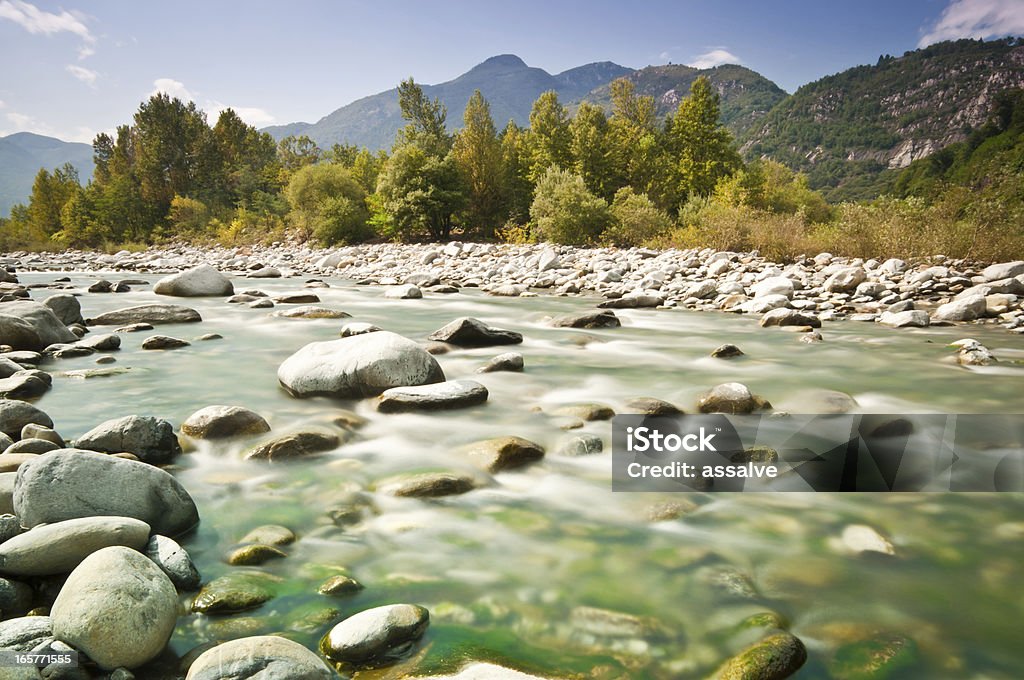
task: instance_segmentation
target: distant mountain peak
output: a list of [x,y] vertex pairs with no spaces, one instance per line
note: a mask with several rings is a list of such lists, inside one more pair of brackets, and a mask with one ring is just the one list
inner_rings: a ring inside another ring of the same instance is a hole
[[528,68],[528,66],[519,56],[512,54],[502,54],[490,57],[479,64],[475,68],[487,67],[491,68],[495,67],[512,68]]

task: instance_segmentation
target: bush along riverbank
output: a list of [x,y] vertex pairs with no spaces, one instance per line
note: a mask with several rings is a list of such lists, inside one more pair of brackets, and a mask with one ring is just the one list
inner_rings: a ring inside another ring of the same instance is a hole
[[[608,516],[589,517],[609,494],[605,488],[577,486],[607,475],[586,465],[605,451],[607,421],[616,413],[770,412],[774,397],[732,380],[711,381],[695,399],[671,403],[659,392],[610,406],[596,401],[548,402],[546,394],[568,386],[516,388],[515,382],[550,339],[461,313],[410,338],[329,303],[331,288],[377,291],[371,305],[399,305],[409,319],[435,304],[472,312],[484,298],[574,297],[581,303],[543,320],[544,333],[571,335],[580,348],[601,339],[588,333],[619,332],[638,308],[650,330],[678,310],[734,312],[756,318],[758,327],[793,327],[807,343],[823,342],[822,325],[843,320],[897,328],[987,324],[1023,328],[1024,262],[984,264],[937,257],[915,262],[844,259],[823,254],[780,265],[751,253],[448,243],[417,246],[377,245],[320,250],[288,245],[252,250],[176,247],[133,253],[8,253],[0,293],[0,651],[54,655],[79,652],[80,668],[0,667],[0,677],[213,680],[230,678],[435,677],[486,678],[575,677],[702,677],[782,680],[807,667],[822,678],[884,678],[907,668],[958,669],[970,661],[906,618],[875,625],[808,617],[801,587],[840,589],[847,570],[901,564],[904,541],[837,506],[801,510],[824,518],[812,575],[784,569],[776,554],[764,580],[726,544],[700,549],[672,531],[721,502],[704,493],[643,502],[643,513],[620,498]],[[200,356],[241,366],[252,385],[270,386],[265,408],[191,401],[204,393],[249,399],[247,386],[202,385],[187,366]],[[585,569],[632,559],[665,577],[658,613],[631,611],[629,572],[597,588]],[[509,533],[521,541],[501,548],[510,562],[527,556],[543,582],[506,589],[470,557]],[[47,407],[79,380],[125,380],[106,418],[82,421],[110,391],[58,411]],[[711,597],[718,608],[704,630],[676,628],[673,611]],[[982,342],[964,337],[948,354],[973,367],[997,361]],[[774,539],[809,533],[786,506],[761,528]],[[183,382],[155,396],[142,385],[158,374],[153,356],[175,364]],[[260,315],[251,327],[223,320],[214,334],[204,327],[220,308]],[[310,328],[296,346],[265,348],[279,328]],[[858,410],[851,396],[833,391],[819,404],[833,413]],[[536,492],[558,500],[561,523],[533,510]],[[727,342],[706,358],[717,367],[734,362],[744,351]],[[401,457],[398,432],[419,435],[414,464]],[[397,473],[359,481],[391,456],[401,461]],[[434,532],[434,512],[456,516],[459,530]],[[738,527],[755,510],[727,504],[726,520]],[[375,566],[389,557],[411,567],[378,577]],[[946,565],[948,553],[931,554],[922,540],[914,558]],[[181,412],[181,402],[192,403],[183,417],[141,413],[154,407]],[[263,338],[239,351],[229,332]],[[430,550],[401,542],[418,533],[430,536]],[[460,446],[448,446],[437,428],[462,434]],[[268,522],[263,503],[291,521]],[[1014,573],[1011,567],[990,576],[996,587]],[[427,574],[411,569],[436,552]],[[511,431],[541,418],[524,437]],[[227,501],[239,512],[218,513]],[[370,577],[347,568],[360,563]]]

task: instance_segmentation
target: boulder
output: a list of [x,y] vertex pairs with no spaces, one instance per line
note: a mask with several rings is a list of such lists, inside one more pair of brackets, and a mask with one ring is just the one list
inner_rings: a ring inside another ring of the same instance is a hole
[[84,324],[85,322],[81,312],[80,302],[76,296],[69,294],[63,293],[50,296],[43,300],[43,304],[52,310],[61,323],[67,326],[74,324]]
[[803,666],[807,659],[807,650],[801,641],[790,633],[779,632],[752,645],[725,663],[713,676],[716,680],[784,680],[791,677]]
[[161,464],[169,462],[182,451],[172,425],[167,421],[149,416],[131,415],[103,422],[78,438],[74,443],[77,448],[106,453],[130,452],[146,463]]
[[699,399],[698,407],[701,413],[748,414],[759,408],[759,403],[744,384],[734,382],[717,385]]
[[150,528],[146,522],[127,517],[84,517],[39,526],[0,544],[0,573],[18,576],[41,576],[66,573],[71,571],[88,556],[100,549],[111,546],[123,546],[138,550],[144,546],[149,538]]
[[229,614],[256,608],[275,597],[278,578],[262,572],[248,571],[232,571],[203,586],[192,602],[191,609],[195,612],[210,614]]
[[508,352],[496,356],[491,359],[483,366],[477,369],[477,373],[504,372],[521,372],[524,368],[524,360],[523,355],[517,352]]
[[344,325],[340,332],[340,337],[344,338],[352,336],[359,335],[381,331],[381,328],[373,324],[366,322],[351,322]]
[[386,413],[452,409],[473,406],[486,402],[488,395],[488,389],[478,382],[467,380],[457,380],[425,385],[392,388],[383,392],[377,405],[378,410]]
[[396,604],[378,607],[360,612],[335,625],[321,641],[321,651],[332,660],[361,665],[401,656],[423,635],[429,624],[429,613],[424,607],[408,604]]
[[149,304],[117,309],[87,320],[88,325],[114,325],[143,324],[159,325],[164,324],[199,322],[203,320],[196,310],[184,306],[161,304]]
[[670,416],[681,415],[685,412],[673,404],[664,400],[648,397],[637,397],[628,399],[625,403],[626,409],[625,413],[649,415],[652,416]]
[[141,345],[142,350],[164,350],[175,349],[190,346],[189,342],[182,339],[164,335],[154,335],[145,339]]
[[54,313],[52,309],[44,304],[32,301],[13,301],[0,303],[0,344],[6,344],[17,350],[41,351],[52,344],[63,343],[73,343],[78,339]]
[[554,327],[585,328],[604,328],[621,327],[621,322],[613,311],[607,310],[603,311],[595,311],[585,312],[561,316],[552,319],[551,324]]
[[20,400],[0,399],[0,431],[13,438],[19,438],[21,432],[25,425],[30,423],[53,428],[53,422],[48,415],[34,406]]
[[285,435],[264,443],[249,450],[245,455],[246,460],[265,460],[271,462],[280,462],[305,458],[337,448],[341,442],[340,438],[333,433],[310,431]]
[[991,265],[985,268],[981,274],[985,281],[995,281],[1010,278],[1014,278],[1024,273],[1024,261],[1012,261],[1014,262],[1000,263]]
[[985,297],[981,295],[975,295],[952,301],[938,307],[932,315],[932,320],[947,321],[971,321],[985,316],[987,305]]
[[386,330],[336,340],[310,343],[285,360],[278,369],[278,380],[289,392],[298,397],[321,395],[348,398],[375,396],[392,387],[431,384],[444,381],[444,374],[436,360],[419,344]]
[[522,467],[542,459],[545,453],[544,449],[538,444],[520,437],[510,436],[479,441],[464,447],[464,451],[471,460],[476,464],[488,472],[493,473]]
[[53,640],[52,619],[48,616],[25,616],[23,617],[13,618],[0,622],[0,649],[8,651],[28,652]]
[[795,286],[792,280],[786,277],[778,276],[767,278],[755,284],[752,288],[753,296],[756,298],[763,297],[767,295],[783,295],[788,298],[792,298],[795,290]]
[[472,490],[478,486],[477,481],[470,475],[446,472],[430,472],[413,475],[382,481],[377,488],[383,493],[401,497],[438,497],[462,494]]
[[512,331],[493,328],[474,318],[468,317],[462,317],[453,321],[429,335],[428,339],[460,346],[471,347],[476,347],[511,344],[519,344],[524,339],[520,333]]
[[926,311],[918,310],[914,309],[894,313],[886,311],[881,314],[878,319],[878,323],[887,326],[895,328],[910,327],[926,327],[930,324],[930,319]]
[[867,276],[863,267],[855,266],[841,268],[831,275],[824,283],[824,289],[831,292],[852,292],[862,283],[866,280]]
[[54,637],[81,651],[104,670],[138,667],[153,659],[163,651],[175,627],[178,606],[176,589],[166,575],[152,562],[140,553],[129,548],[117,546],[104,548],[92,554],[79,564],[65,582],[51,609]]
[[189,416],[181,425],[181,432],[186,435],[198,439],[218,439],[241,436],[260,434],[270,431],[270,426],[262,416],[246,408],[235,406],[212,405],[203,408]]
[[154,532],[174,536],[184,533],[194,527],[199,521],[198,511],[193,500],[177,480],[167,472],[146,463],[78,449],[59,449],[39,456],[22,464],[18,471],[14,493],[14,509],[25,527],[83,517],[98,516],[119,516],[132,517],[148,523]]
[[180,273],[168,276],[161,279],[154,285],[153,292],[160,295],[179,297],[191,297],[222,296],[231,295],[234,291],[233,286],[230,280],[210,265],[203,264]]
[[761,327],[782,326],[808,326],[813,328],[817,328],[821,326],[821,322],[817,316],[799,311],[794,309],[784,308],[776,308],[764,314],[759,323]]
[[171,538],[160,535],[152,535],[143,549],[145,555],[161,569],[178,589],[188,591],[196,589],[200,583],[200,575],[193,563],[187,551]]
[[277,636],[252,636],[225,642],[205,651],[192,662],[185,680],[296,680],[329,680],[336,675],[316,654],[296,642]]
[[348,318],[352,316],[349,313],[316,305],[300,305],[300,306],[274,312],[272,316],[286,318],[317,319],[329,319]]
[[410,283],[403,284],[389,287],[385,290],[384,297],[390,299],[420,299],[423,297],[422,292],[417,286]]
[[50,389],[51,383],[41,378],[38,371],[20,371],[7,378],[0,379],[0,399],[33,399],[43,395]]

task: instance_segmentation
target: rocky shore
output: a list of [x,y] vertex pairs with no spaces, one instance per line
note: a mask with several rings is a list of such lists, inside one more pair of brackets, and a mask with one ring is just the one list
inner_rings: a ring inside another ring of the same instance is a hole
[[[1024,261],[986,265],[937,258],[921,262],[849,260],[824,254],[782,266],[751,253],[627,250],[452,243],[444,246],[373,245],[322,251],[284,245],[266,249],[167,248],[139,253],[8,254],[0,262],[0,513],[0,651],[53,655],[79,652],[82,664],[73,670],[56,663],[0,669],[2,678],[183,678],[187,680],[323,678],[396,664],[412,657],[431,626],[432,612],[417,603],[398,601],[317,619],[310,625],[323,632],[316,650],[276,635],[248,635],[202,645],[180,658],[168,658],[167,645],[182,616],[216,617],[254,610],[278,597],[281,579],[259,567],[288,558],[299,537],[287,526],[255,526],[222,560],[231,570],[211,580],[199,571],[184,544],[203,520],[200,507],[174,473],[183,453],[204,442],[245,442],[244,459],[258,466],[315,458],[359,437],[365,418],[340,409],[331,426],[278,433],[263,415],[237,405],[202,404],[182,423],[139,414],[100,422],[72,442],[57,431],[53,417],[32,403],[53,388],[52,370],[62,359],[92,356],[105,374],[126,333],[203,321],[187,299],[207,296],[293,318],[344,319],[348,313],[322,306],[316,292],[328,276],[386,288],[384,297],[408,300],[475,287],[495,296],[591,295],[595,309],[549,319],[551,328],[618,328],[615,310],[637,308],[706,310],[754,315],[762,326],[796,326],[808,342],[819,341],[821,324],[845,319],[897,327],[986,323],[1024,332]],[[418,342],[368,323],[339,321],[338,339],[307,343],[279,364],[276,379],[289,396],[371,401],[381,416],[472,408],[489,402],[489,388],[477,380],[448,376],[436,356],[466,348],[501,348],[478,372],[523,372],[524,354],[506,349],[524,342],[523,334],[461,315]],[[419,472],[381,481],[378,491],[392,498],[430,499],[458,496],[495,483],[493,475],[529,467],[549,456],[545,446],[521,437],[504,436],[478,440],[456,452],[473,472]],[[700,662],[721,679],[784,680],[806,664],[809,651],[780,615],[770,610],[734,637],[746,642],[733,657]],[[660,635],[642,618],[604,609],[577,606],[570,615],[575,633],[642,647]],[[915,654],[907,638],[872,635],[846,643],[863,647],[835,677],[883,677]],[[85,317],[80,293],[61,274],[67,271],[96,273],[87,295],[113,295],[149,285],[133,276],[165,275],[152,287],[152,302]],[[772,409],[770,402],[736,381],[709,388],[694,406],[701,412],[746,413]],[[837,542],[845,553],[894,555],[892,543],[871,527],[850,525]],[[584,403],[557,412],[566,430],[610,419],[616,412],[602,404]],[[457,675],[428,677],[493,678],[536,677],[490,664],[489,658],[473,658]],[[374,586],[340,573],[325,580],[316,591],[327,598],[344,598]],[[582,432],[570,438],[554,455],[578,459],[603,451],[602,437]],[[301,279],[304,292],[272,297],[259,290],[259,279]],[[995,360],[982,344],[966,338],[957,346],[962,364],[983,364]],[[141,342],[141,351],[166,351],[190,347],[190,340],[154,333]],[[630,401],[633,413],[680,414],[678,406],[651,397]],[[19,272],[52,273],[48,283],[24,285]],[[693,509],[680,505],[658,509],[657,519],[673,519]],[[744,354],[736,345],[722,345],[712,355],[723,360]],[[333,519],[342,527],[362,511],[355,505]],[[825,407],[840,412],[854,407],[840,397]],[[728,588],[752,590],[734,578]],[[194,341],[221,339],[207,333]]]

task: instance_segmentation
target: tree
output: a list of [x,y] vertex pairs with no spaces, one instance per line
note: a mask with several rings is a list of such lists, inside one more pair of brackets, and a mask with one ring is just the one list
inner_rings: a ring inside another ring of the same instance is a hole
[[508,219],[515,224],[525,224],[529,219],[529,211],[533,198],[533,183],[529,180],[531,160],[528,137],[526,132],[511,119],[501,134],[501,146],[503,173],[503,184],[505,191]]
[[630,187],[625,187],[616,192],[610,211],[613,223],[603,234],[603,240],[608,243],[621,246],[640,246],[651,240],[668,232],[673,224],[671,217],[655,205],[646,194],[638,194]]
[[306,165],[293,175],[285,191],[295,221],[306,231],[325,244],[331,244],[339,242],[353,243],[365,240],[373,235],[372,230],[367,226],[369,215],[366,205],[366,195],[364,190],[353,178],[348,169],[336,164]]
[[682,101],[671,123],[669,134],[674,157],[673,173],[675,189],[682,200],[691,196],[709,196],[719,181],[742,167],[742,161],[733,145],[731,135],[725,127],[720,124],[719,96],[712,88],[709,80],[703,76],[698,78],[691,84],[690,95]]
[[77,170],[69,163],[65,163],[62,167],[55,169],[52,174],[45,169],[40,169],[35,178],[28,206],[28,217],[33,226],[47,236],[51,236],[62,229],[61,214],[65,204],[80,188]]
[[351,168],[352,177],[363,187],[367,194],[374,192],[381,172],[387,160],[387,154],[382,150],[372,153],[364,147],[355,155]]
[[602,198],[609,198],[614,191],[614,179],[612,175],[612,163],[608,121],[602,108],[583,101],[569,125],[571,140],[572,169],[583,178],[589,190]]
[[313,140],[306,135],[290,135],[283,138],[278,142],[277,153],[284,174],[289,179],[292,174],[303,167],[317,163],[322,159],[322,151]]
[[395,239],[406,240],[426,237],[436,240],[447,240],[451,233],[453,215],[463,207],[464,199],[458,169],[451,154],[441,158],[429,155],[416,144],[407,144],[398,147],[388,160],[378,182],[376,195],[373,199],[374,213],[371,222],[380,228],[383,234]]
[[625,78],[619,78],[610,85],[613,113],[609,123],[610,145],[615,179],[612,183],[612,190],[627,186],[633,187],[636,191],[647,195],[662,205],[670,204],[669,191],[669,161],[666,156],[664,141],[659,133],[656,122],[656,112],[653,98],[649,96],[638,96],[635,91],[635,83]]
[[466,207],[463,213],[463,224],[468,228],[476,230],[485,237],[493,236],[495,228],[500,225],[504,210],[502,150],[490,112],[489,104],[477,89],[468,101],[464,114],[464,126],[456,138],[451,152],[466,191]]
[[216,204],[227,202],[233,207],[252,207],[257,200],[256,194],[274,192],[280,168],[277,157],[277,145],[269,134],[260,132],[240,119],[231,108],[222,111],[212,131],[222,164],[223,179],[219,184],[226,190],[226,196],[217,196]]
[[403,119],[407,121],[407,125],[399,131],[395,144],[396,148],[402,146],[411,144],[419,147],[428,155],[440,158],[446,155],[451,148],[452,138],[447,132],[446,123],[447,110],[437,97],[430,101],[424,94],[422,88],[410,78],[401,82],[398,89],[400,107]]
[[538,182],[530,212],[536,234],[540,239],[558,243],[581,245],[595,243],[609,221],[608,205],[604,200],[591,194],[581,176],[552,166]]
[[530,115],[530,130],[529,134],[531,153],[530,180],[536,183],[550,167],[568,168],[571,164],[571,138],[567,111],[559,102],[557,92],[553,91],[544,92],[534,103]]

